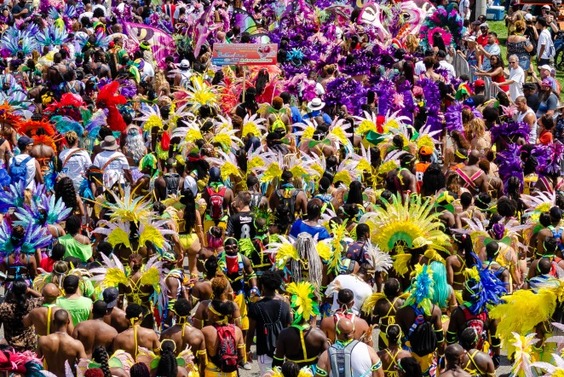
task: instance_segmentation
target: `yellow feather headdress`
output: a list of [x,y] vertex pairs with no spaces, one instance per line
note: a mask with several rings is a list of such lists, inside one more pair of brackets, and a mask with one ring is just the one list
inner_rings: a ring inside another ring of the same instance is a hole
[[308,321],[311,317],[319,315],[319,308],[318,304],[315,300],[315,288],[310,282],[299,282],[297,283],[293,282],[287,286],[286,290],[291,296],[290,304],[294,311],[294,324],[300,325]]
[[378,207],[374,212],[366,214],[360,221],[368,223],[371,228],[380,230],[372,233],[371,239],[381,250],[388,253],[395,251],[400,254],[405,249],[419,247],[413,242],[419,238],[425,241],[429,249],[450,253],[450,245],[449,238],[442,230],[443,226],[439,218],[439,214],[433,211],[433,203],[427,199],[423,199],[419,196],[411,196],[404,204],[399,196],[394,196],[391,202],[384,207]]

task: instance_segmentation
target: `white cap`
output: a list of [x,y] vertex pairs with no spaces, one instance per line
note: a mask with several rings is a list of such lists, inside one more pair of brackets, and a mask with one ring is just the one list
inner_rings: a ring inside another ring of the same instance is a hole
[[542,69],[550,71],[552,70],[552,67],[546,64],[539,66],[539,70],[544,70]]
[[480,28],[484,27],[489,29],[489,25],[485,22],[481,24],[480,23]]
[[533,20],[533,16],[529,13],[527,13],[524,18],[526,22],[527,21],[531,21]]
[[198,188],[196,180],[191,176],[189,175],[185,177],[184,184],[184,190],[191,190],[195,198],[199,190],[198,189]]
[[550,5],[544,5],[543,4],[542,9],[545,9],[550,10],[551,9]]
[[180,62],[180,63],[179,67],[183,69],[187,69],[190,68],[190,64],[188,60],[184,59]]

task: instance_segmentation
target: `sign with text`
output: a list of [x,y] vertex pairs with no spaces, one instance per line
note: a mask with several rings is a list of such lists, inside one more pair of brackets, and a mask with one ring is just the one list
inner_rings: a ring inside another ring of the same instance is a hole
[[245,44],[247,43],[223,44],[216,43],[213,45],[212,64],[219,66],[230,65],[273,65],[277,63],[277,53],[278,47],[276,43],[262,44]]

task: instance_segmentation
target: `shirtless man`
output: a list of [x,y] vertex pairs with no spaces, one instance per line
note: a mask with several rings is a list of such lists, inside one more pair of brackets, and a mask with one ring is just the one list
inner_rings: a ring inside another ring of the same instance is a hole
[[321,322],[320,328],[325,334],[331,343],[334,343],[336,339],[336,325],[340,318],[347,318],[353,322],[354,326],[354,339],[361,341],[371,346],[373,345],[372,336],[372,329],[365,320],[355,315],[351,309],[354,304],[354,294],[352,290],[344,288],[340,290],[338,293],[337,301],[341,308],[335,312],[332,316],[324,318]]
[[378,345],[380,350],[382,350],[386,348],[388,344],[385,333],[388,325],[394,323],[395,323],[395,317],[397,310],[403,306],[405,300],[400,297],[400,284],[398,280],[394,278],[389,278],[384,284],[383,290],[385,297],[378,300],[375,305],[373,310],[371,324],[378,324],[380,332]]
[[480,153],[477,151],[472,151],[469,156],[466,165],[457,168],[449,174],[457,174],[461,181],[461,185],[473,195],[477,195],[479,192],[486,193],[488,192],[488,182],[486,174],[480,168],[478,165],[480,158]]
[[[346,374],[355,377],[365,376],[380,377],[384,377],[384,372],[382,367],[382,363],[377,353],[372,347],[362,343],[356,343],[354,339],[355,327],[353,321],[343,317],[337,322],[337,342],[321,354],[316,368],[317,372],[316,376],[327,376],[335,377],[341,375],[340,370],[331,370],[335,365],[351,372]],[[350,359],[338,357],[339,351],[344,349],[345,353],[350,351]]]
[[110,325],[120,333],[128,329],[130,324],[126,317],[125,312],[117,306],[119,299],[119,290],[113,287],[109,287],[111,288],[106,288],[103,292],[103,299],[107,306],[106,313],[104,317],[104,322]]
[[70,316],[66,310],[60,309],[55,312],[54,316],[52,334],[40,337],[38,341],[37,356],[40,358],[44,357],[44,365],[46,370],[54,374],[58,377],[62,377],[66,376],[65,369],[65,364],[67,361],[75,374],[75,366],[81,358],[86,358],[84,347],[81,342],[71,337],[67,332],[67,327],[71,321]]
[[[49,163],[55,159],[57,155],[56,151],[50,146],[46,144],[40,144],[38,143],[33,145],[30,154],[33,157],[37,160],[41,168],[41,173],[44,178],[48,172],[50,168]],[[44,134],[44,132],[41,128],[37,130],[37,135],[40,136]]]
[[88,358],[90,358],[94,349],[98,346],[102,346],[109,350],[110,350],[114,339],[119,333],[111,326],[104,322],[104,317],[106,313],[107,307],[105,302],[101,300],[94,302],[92,311],[93,319],[81,322],[74,329],[72,336],[83,344]]
[[191,326],[188,322],[188,318],[190,314],[191,308],[189,301],[183,298],[179,298],[175,303],[173,308],[173,312],[176,318],[176,324],[164,331],[161,335],[161,341],[165,339],[170,339],[174,341],[176,345],[176,354],[180,353],[188,347],[190,347],[193,353],[198,359],[200,375],[203,376],[205,368],[207,356],[206,355],[206,346],[203,332]]
[[[61,292],[60,291],[56,284],[51,283],[47,283],[44,287],[42,291],[43,302],[42,306],[34,309],[23,318],[23,323],[24,327],[34,326],[36,333],[41,336],[47,335],[53,332],[52,324],[54,313],[60,309],[55,303]],[[69,322],[67,329],[67,333],[70,335],[73,331],[73,327],[72,322]]]
[[143,319],[143,307],[137,304],[132,303],[127,306],[126,311],[126,318],[131,322],[131,327],[116,336],[113,342],[113,349],[121,349],[133,356],[135,358],[138,352],[136,347],[144,347],[155,352],[159,350],[159,339],[157,334],[151,329],[145,328],[140,326]]
[[445,352],[446,366],[446,370],[439,376],[444,377],[471,377],[471,375],[462,368],[462,362],[465,355],[464,349],[458,344],[451,344],[446,348]]
[[3,133],[0,133],[0,169],[3,168],[5,169],[9,165],[9,161],[12,156],[12,150],[9,139],[6,138],[10,136]]

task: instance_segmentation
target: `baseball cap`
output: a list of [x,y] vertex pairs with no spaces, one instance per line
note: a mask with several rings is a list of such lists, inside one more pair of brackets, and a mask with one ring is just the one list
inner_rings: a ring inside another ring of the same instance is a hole
[[485,87],[485,83],[484,80],[480,79],[478,79],[474,82],[474,86],[477,87]]
[[526,22],[527,21],[531,21],[533,20],[533,16],[529,13],[527,13],[524,18]]
[[489,30],[489,25],[485,22],[481,24],[480,23],[480,28],[488,28]]
[[119,296],[119,292],[116,288],[112,287],[108,288],[106,288],[103,292],[103,299],[106,304],[108,309],[114,308],[117,304]]
[[476,37],[474,36],[467,36],[463,39],[466,41],[471,42],[476,42]]
[[547,64],[545,64],[540,66],[539,65],[539,70],[543,70],[542,69],[546,70],[551,71],[552,68]]
[[27,146],[34,143],[33,139],[27,136],[23,136],[19,138],[17,144],[18,144],[18,148],[23,149]]
[[546,9],[549,10],[552,8],[548,5],[544,5],[543,4],[542,9]]
[[428,156],[432,155],[433,151],[433,149],[429,146],[423,145],[419,150],[419,154],[424,156]]

